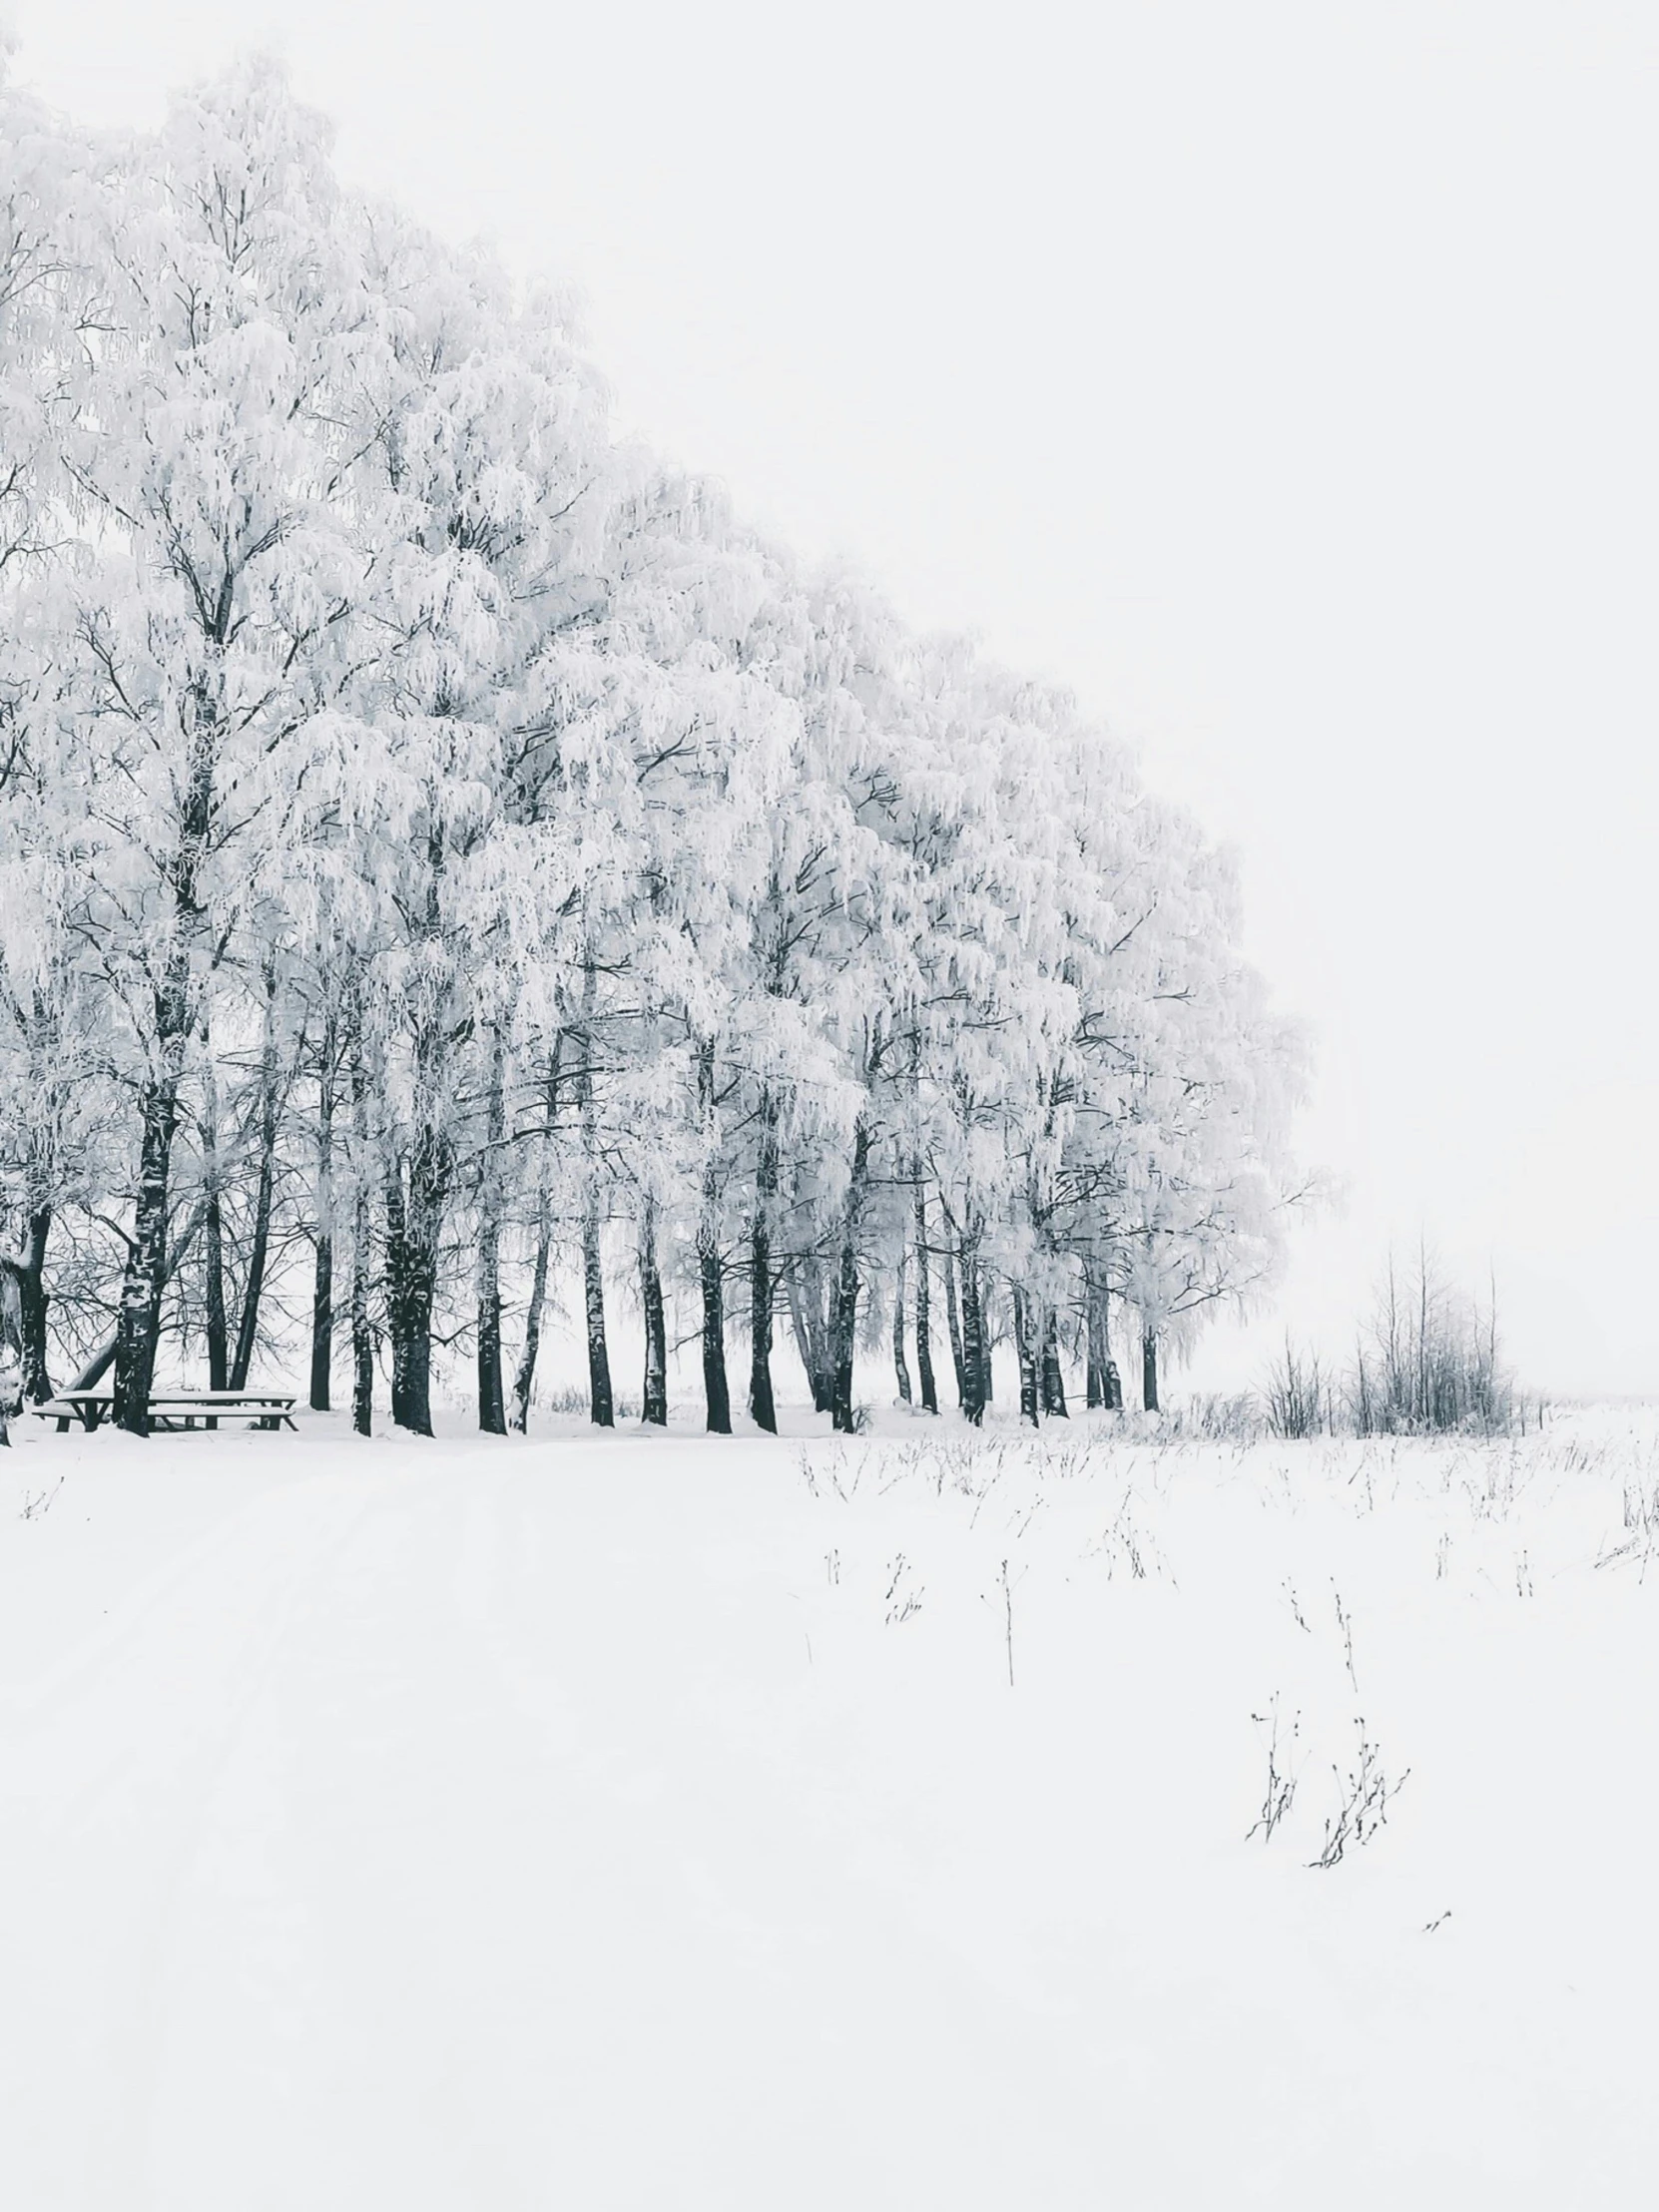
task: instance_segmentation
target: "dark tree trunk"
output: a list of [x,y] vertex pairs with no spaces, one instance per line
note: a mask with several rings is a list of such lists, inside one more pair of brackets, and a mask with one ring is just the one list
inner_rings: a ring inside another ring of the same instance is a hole
[[266,1030],[262,1051],[260,1109],[260,1160],[253,1235],[246,1284],[229,1386],[235,1391],[246,1387],[257,1344],[260,1309],[268,1263],[275,1183],[278,1105],[275,1015],[276,977],[268,971]]
[[730,1398],[724,1345],[724,1307],[722,1265],[717,1239],[706,1221],[699,1230],[699,1253],[703,1314],[702,1345],[708,1430],[714,1433],[731,1434]]
[[853,1380],[858,1292],[858,1249],[868,1172],[869,1134],[861,1120],[855,1129],[847,1195],[842,1223],[834,1302],[832,1346],[833,1370],[832,1426],[837,1432],[851,1433],[854,1429]]
[[352,1424],[354,1432],[366,1436],[372,1431],[373,1348],[369,1309],[369,1292],[372,1275],[370,1184],[368,1167],[367,1088],[362,1056],[359,1011],[352,999],[351,1066],[353,1206],[350,1299],[350,1328],[352,1371]]
[[17,1297],[18,1354],[24,1400],[41,1404],[53,1395],[49,1367],[48,1315],[50,1303],[45,1284],[46,1255],[61,1178],[58,1139],[61,1112],[74,1081],[63,1046],[61,1016],[39,988],[34,992],[27,1027],[30,1090],[44,1109],[30,1120],[24,1182],[24,1222],[21,1248],[10,1264]]
[[702,1343],[707,1428],[712,1433],[731,1433],[731,1413],[724,1339],[724,1279],[719,1237],[719,1188],[716,1149],[716,1103],[714,1046],[711,1039],[700,1047],[699,1070],[700,1107],[704,1124],[706,1156],[698,1234],[699,1268],[703,1310]]
[[168,1277],[167,1230],[170,1167],[189,1032],[190,957],[182,926],[166,956],[163,978],[155,993],[156,1067],[140,1093],[141,1140],[139,1185],[121,1295],[114,1359],[114,1422],[131,1433],[149,1433],[148,1411],[160,1335],[162,1294]]
[[[391,1353],[391,1411],[394,1424],[412,1433],[431,1436],[431,1333],[440,1239],[453,1176],[453,1154],[448,1132],[446,1085],[445,996],[441,990],[434,999],[412,1003],[413,1093],[408,1128],[400,1143],[385,1140],[383,1158],[385,1205],[384,1274],[386,1321]],[[433,953],[442,955],[447,850],[440,817],[435,808],[428,817],[425,843],[425,906],[417,940]]]
[[318,1151],[309,1401],[312,1410],[325,1411],[330,1408],[333,1330],[333,1271],[334,1243],[333,1144],[335,1040],[332,1018],[326,1023],[322,1045],[319,1078],[317,1141]]
[[912,1404],[912,1390],[905,1350],[905,1324],[907,1257],[905,1249],[901,1244],[897,1263],[892,1320],[892,1349],[896,1383],[900,1401],[907,1405]]
[[417,1434],[431,1436],[430,1387],[430,1331],[436,1272],[418,1221],[419,1204],[406,1197],[401,1174],[395,1169],[386,1186],[386,1318],[392,1354],[391,1406],[393,1424]]
[[779,1176],[776,1102],[769,1089],[762,1094],[760,1146],[757,1173],[757,1203],[751,1234],[750,1272],[751,1348],[750,1411],[758,1426],[770,1433],[778,1431],[771,1367],[774,1305],[776,1285],[772,1259],[772,1231]]
[[982,1288],[977,1252],[977,1230],[963,1236],[959,1256],[964,1394],[963,1409],[971,1424],[980,1426],[989,1397],[989,1349],[986,1336]]
[[552,1164],[564,1036],[561,1030],[555,1038],[545,1080],[537,1194],[537,1230],[524,1340],[513,1387],[511,1425],[516,1432],[525,1434],[538,1356],[550,1263],[553,1224],[551,1194]]
[[372,1431],[373,1348],[369,1314],[369,1286],[371,1278],[370,1209],[366,1187],[359,1187],[354,1203],[350,1321],[353,1384],[352,1395],[352,1424],[355,1432],[366,1436]]
[[394,1424],[419,1435],[431,1435],[430,1380],[431,1324],[435,1294],[437,1250],[447,1179],[441,1141],[429,1127],[418,1136],[405,1163],[393,1162],[385,1184],[386,1224],[385,1249],[386,1318],[391,1344],[391,1410]]
[[645,1337],[645,1359],[641,1417],[645,1423],[666,1427],[668,1419],[666,1372],[667,1354],[665,1306],[656,1244],[656,1201],[648,1195],[643,1210],[640,1235],[639,1258]]
[[491,1038],[490,1080],[486,1114],[486,1152],[480,1176],[476,1295],[478,1421],[482,1433],[506,1434],[507,1426],[503,1376],[500,1277],[501,1195],[501,1151],[505,1136],[503,1048],[498,1030]]
[[326,1411],[330,1409],[333,1327],[333,1235],[331,1230],[319,1230],[316,1242],[312,1310],[309,1404],[313,1410]]
[[1044,1310],[1040,1376],[1040,1390],[1042,1409],[1047,1416],[1069,1417],[1059,1348],[1056,1311],[1050,1304]]
[[943,1253],[943,1270],[946,1305],[947,1327],[955,1375],[958,1406],[965,1410],[967,1403],[967,1370],[958,1302],[956,1275],[952,1245],[947,1241]]
[[47,1325],[49,1302],[44,1285],[44,1267],[53,1211],[50,1203],[43,1200],[30,1207],[23,1251],[15,1269],[19,1308],[20,1351],[24,1397],[32,1403],[44,1402],[53,1395],[49,1372]]
[[915,1300],[915,1339],[921,1403],[924,1411],[935,1414],[939,1411],[931,1346],[930,1275],[927,1246],[925,1198],[919,1161],[914,1172],[914,1240],[916,1275]]
[[223,1390],[229,1386],[230,1350],[225,1281],[225,1254],[221,1167],[218,1143],[218,1093],[210,1038],[203,1037],[207,1056],[202,1134],[206,1204],[204,1221],[206,1289],[206,1340],[210,1388]]
[[1107,1286],[1093,1262],[1085,1262],[1085,1392],[1087,1409],[1103,1408],[1107,1403],[1107,1372],[1110,1362],[1109,1317]]
[[1032,1341],[1031,1315],[1027,1298],[1021,1288],[1015,1287],[1012,1293],[1013,1322],[1019,1382],[1019,1400],[1020,1418],[1035,1427],[1039,1424],[1039,1398],[1037,1361]]
[[1158,1338],[1156,1332],[1143,1328],[1141,1344],[1142,1356],[1142,1401],[1144,1410],[1155,1411],[1160,1410],[1158,1365]]
[[592,1422],[604,1426],[614,1426],[613,1392],[608,1359],[601,1244],[602,1209],[599,1184],[598,1127],[594,1084],[592,1019],[596,992],[596,967],[590,954],[584,971],[582,1061],[578,1077],[578,1097],[584,1165],[583,1256],[584,1306]]

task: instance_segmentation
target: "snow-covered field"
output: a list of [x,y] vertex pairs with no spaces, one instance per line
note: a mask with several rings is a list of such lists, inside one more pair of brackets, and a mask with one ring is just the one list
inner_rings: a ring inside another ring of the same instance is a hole
[[[857,1442],[634,1436],[356,1442],[321,1420],[294,1436],[29,1438],[0,1467],[0,2202],[19,2211],[315,2212],[933,2207],[1633,2206],[1652,2199],[1659,2013],[1655,1743],[1659,1695],[1659,1420],[1601,1411],[1503,1443],[1187,1444],[1075,1420],[1033,1442],[924,1424]],[[1386,1822],[1330,1867],[1314,1867],[1363,1759]],[[1261,1835],[1275,1715],[1290,1810]]]

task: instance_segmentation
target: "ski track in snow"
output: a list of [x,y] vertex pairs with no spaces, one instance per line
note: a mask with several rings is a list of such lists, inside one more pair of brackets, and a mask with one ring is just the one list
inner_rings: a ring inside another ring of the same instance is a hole
[[[1647,1907],[1658,1582],[1628,1553],[1624,1485],[1654,1490],[1651,1437],[1587,1422],[1520,1445],[1170,1447],[938,1443],[633,1439],[354,1444],[320,1424],[301,1438],[34,1439],[0,1475],[0,1902],[1,2202],[61,2208],[654,2207],[1367,2205],[1629,2202],[1655,2146],[1646,2104],[1659,1941]],[[1310,1869],[1362,1716],[1398,1791],[1380,1835],[1329,1872]],[[1262,1802],[1266,1713],[1275,1696],[1301,1777],[1282,1830],[1246,1843]],[[19,1512],[62,1468],[69,1479],[45,1511]]]

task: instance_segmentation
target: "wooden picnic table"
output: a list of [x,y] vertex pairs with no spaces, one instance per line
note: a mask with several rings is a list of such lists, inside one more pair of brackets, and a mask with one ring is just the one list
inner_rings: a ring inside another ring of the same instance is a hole
[[[206,1429],[217,1430],[222,1419],[243,1419],[257,1429],[277,1430],[284,1424],[293,1430],[294,1394],[240,1390],[156,1391],[146,1399],[146,1426],[151,1431],[194,1430],[199,1422]],[[39,1417],[56,1419],[59,1434],[66,1433],[77,1419],[90,1433],[113,1414],[114,1392],[103,1390],[66,1390],[30,1409]]]

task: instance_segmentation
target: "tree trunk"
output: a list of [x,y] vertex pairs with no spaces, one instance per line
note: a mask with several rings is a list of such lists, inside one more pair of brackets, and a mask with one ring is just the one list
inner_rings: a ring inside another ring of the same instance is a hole
[[583,1226],[584,1305],[590,1387],[591,1418],[594,1424],[608,1427],[615,1424],[605,1317],[598,1188],[590,1184],[586,1199]]
[[923,1410],[936,1415],[939,1410],[931,1345],[930,1274],[927,1249],[925,1197],[919,1160],[914,1169],[914,1242],[916,1273],[915,1302],[915,1337],[919,1387]]
[[852,1433],[855,1426],[853,1385],[858,1278],[858,1246],[867,1181],[869,1137],[866,1125],[860,1120],[854,1130],[853,1153],[842,1225],[834,1303],[832,1347],[833,1366],[832,1426],[837,1432]]
[[366,1436],[372,1431],[373,1348],[369,1311],[369,1289],[372,1276],[371,1220],[365,1073],[362,1058],[359,1010],[354,997],[351,1003],[351,1136],[353,1187],[352,1264],[350,1291],[350,1327],[352,1370],[352,1425],[355,1433]]
[[833,1394],[833,1379],[822,1262],[815,1252],[793,1258],[785,1270],[792,1324],[817,1412],[830,1411]]
[[138,1435],[149,1433],[148,1408],[160,1336],[162,1294],[168,1279],[167,1232],[170,1165],[189,1038],[193,1030],[192,945],[202,923],[198,879],[214,829],[216,761],[221,724],[213,681],[204,675],[193,688],[186,782],[180,810],[177,843],[162,866],[169,907],[161,967],[153,998],[155,1025],[153,1054],[140,1095],[141,1146],[135,1225],[123,1278],[114,1354],[114,1421]]
[[582,1061],[577,1081],[584,1168],[583,1253],[584,1307],[590,1386],[591,1419],[595,1425],[614,1426],[613,1396],[607,1343],[602,1262],[597,1117],[593,1077],[593,1038],[591,1025],[596,992],[596,969],[591,953],[584,967]]
[[10,1419],[22,1410],[24,1399],[21,1311],[17,1262],[8,1256],[0,1260],[0,1446],[10,1446]]
[[309,1403],[313,1410],[326,1411],[330,1409],[333,1316],[333,1234],[328,1230],[319,1231],[316,1242],[312,1310]]
[[49,1302],[44,1285],[44,1267],[53,1211],[50,1201],[42,1200],[30,1206],[23,1251],[15,1267],[19,1309],[18,1322],[24,1397],[32,1403],[44,1402],[53,1395],[49,1372],[47,1325]]
[[511,1425],[515,1433],[527,1433],[528,1410],[534,1382],[550,1261],[552,1223],[550,1203],[545,1191],[541,1197],[524,1340],[513,1385]]
[[418,1135],[405,1162],[392,1162],[386,1181],[386,1230],[385,1245],[386,1315],[392,1355],[391,1407],[394,1424],[419,1435],[431,1436],[430,1380],[431,1324],[435,1294],[437,1249],[447,1177],[441,1139],[428,1127]]
[[352,1402],[352,1423],[355,1433],[367,1436],[372,1431],[373,1346],[369,1315],[369,1286],[371,1277],[370,1210],[366,1187],[359,1185],[354,1202],[350,1322],[353,1380]]
[[668,1420],[666,1373],[666,1317],[656,1244],[657,1207],[654,1198],[646,1197],[641,1225],[639,1259],[645,1335],[645,1360],[641,1418],[645,1423],[665,1427]]
[[964,1395],[963,1409],[971,1424],[980,1426],[989,1397],[988,1378],[989,1352],[986,1338],[982,1286],[977,1255],[977,1229],[963,1236],[959,1255]]
[[325,1024],[319,1074],[317,1145],[318,1152],[309,1400],[312,1410],[326,1411],[330,1409],[333,1327],[333,1141],[335,1040],[331,1015]]
[[912,1404],[912,1391],[905,1351],[905,1323],[907,1256],[905,1247],[901,1244],[897,1263],[892,1320],[892,1350],[899,1400],[906,1405]]
[[769,1088],[762,1095],[756,1208],[751,1235],[750,1273],[751,1349],[750,1411],[758,1426],[770,1433],[778,1431],[771,1367],[775,1281],[772,1259],[772,1225],[778,1186],[777,1104]]
[[1085,1260],[1085,1406],[1091,1410],[1102,1408],[1107,1404],[1107,1371],[1110,1359],[1108,1295],[1106,1285],[1093,1262]]
[[391,1409],[394,1425],[417,1434],[431,1436],[430,1389],[430,1329],[436,1272],[420,1231],[418,1204],[406,1194],[401,1169],[395,1166],[386,1183],[386,1318],[392,1353]]
[[260,1161],[253,1234],[246,1285],[229,1384],[234,1391],[246,1388],[258,1340],[259,1315],[268,1263],[275,1183],[278,1102],[275,1020],[276,976],[268,970],[266,1022],[261,1064],[260,1131]]
[[190,1028],[190,955],[181,919],[165,957],[163,975],[155,993],[156,1061],[140,1093],[141,1139],[139,1185],[121,1295],[114,1356],[114,1422],[133,1434],[149,1434],[148,1411],[160,1335],[162,1293],[168,1278],[167,1231],[170,1165]]
[[206,1062],[203,1112],[201,1128],[206,1209],[204,1215],[206,1336],[210,1389],[226,1389],[229,1383],[230,1350],[226,1297],[222,1177],[218,1140],[219,1102],[211,1037],[205,1029],[203,1039]]
[[712,1433],[731,1433],[730,1395],[725,1357],[723,1266],[719,1240],[719,1185],[715,1142],[716,1112],[714,1045],[711,1039],[701,1046],[699,1062],[700,1103],[704,1125],[706,1155],[697,1242],[703,1310],[702,1343],[707,1428]]
[[699,1230],[699,1254],[703,1312],[702,1347],[708,1429],[711,1433],[731,1434],[731,1411],[724,1343],[724,1314],[722,1264],[717,1240],[706,1218]]
[[514,1380],[511,1424],[515,1432],[525,1433],[537,1363],[550,1262],[553,1222],[551,1197],[552,1163],[564,1035],[562,1029],[555,1037],[545,1081],[537,1193],[537,1229],[524,1341]]
[[965,1410],[967,1402],[967,1381],[966,1362],[958,1303],[956,1276],[952,1246],[947,1238],[943,1253],[943,1270],[946,1304],[947,1327],[955,1374],[958,1406]]
[[1012,1292],[1013,1323],[1019,1382],[1019,1400],[1020,1418],[1035,1427],[1039,1425],[1039,1397],[1037,1362],[1032,1342],[1031,1315],[1026,1294],[1017,1285]]
[[1056,1311],[1052,1305],[1044,1307],[1040,1375],[1040,1390],[1042,1409],[1047,1416],[1068,1417],[1068,1413],[1059,1349]]
[[507,1429],[503,1377],[500,1286],[501,1188],[501,1151],[505,1136],[503,1048],[498,1030],[491,1037],[490,1078],[486,1117],[486,1153],[479,1180],[479,1211],[476,1292],[478,1422],[482,1433],[505,1434]]
[[25,1397],[21,1300],[19,1280],[21,1263],[9,1256],[0,1257],[0,1447],[10,1444],[9,1425],[12,1417],[22,1409]]
[[114,1356],[114,1421],[133,1434],[146,1435],[160,1330],[162,1294],[167,1275],[166,1239],[170,1159],[177,1123],[178,1086],[183,1064],[185,1033],[182,1023],[175,1034],[165,1039],[163,1073],[143,1086],[140,1098],[141,1132],[140,1172],[134,1227],[124,1274]]
[[1158,1368],[1158,1338],[1156,1332],[1143,1327],[1141,1344],[1142,1356],[1142,1401],[1144,1410],[1156,1411],[1160,1410]]

